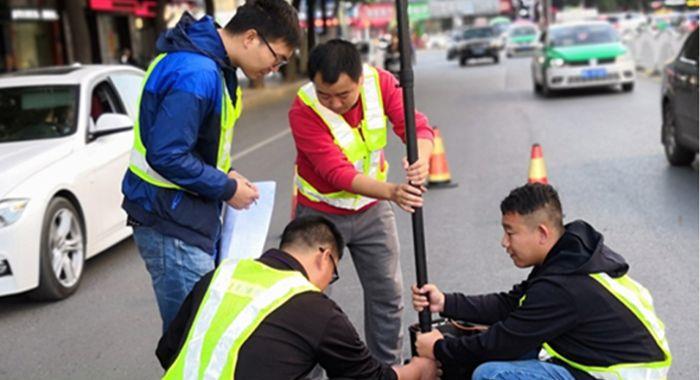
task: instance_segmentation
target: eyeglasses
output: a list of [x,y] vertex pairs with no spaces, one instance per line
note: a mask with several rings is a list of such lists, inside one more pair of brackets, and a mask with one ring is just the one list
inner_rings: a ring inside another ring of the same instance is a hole
[[288,60],[284,57],[276,53],[267,40],[264,36],[264,35],[258,32],[258,35],[265,44],[275,59],[275,64],[274,62],[273,67],[278,68],[278,69],[287,64]]
[[[333,255],[329,253],[329,257],[333,265],[333,275],[330,282],[329,281],[329,285],[334,283],[338,281],[339,279],[339,274],[337,269],[337,265],[336,261],[333,257]],[[318,248],[321,252],[325,251],[325,248],[321,247]]]

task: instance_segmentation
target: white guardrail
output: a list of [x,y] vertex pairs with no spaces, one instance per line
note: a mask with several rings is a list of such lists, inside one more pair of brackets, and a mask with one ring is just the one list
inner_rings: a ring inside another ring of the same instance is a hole
[[638,70],[644,71],[648,74],[659,74],[663,68],[670,60],[674,59],[679,52],[688,33],[680,33],[672,28],[661,31],[646,29],[641,31],[631,31],[623,34],[622,38],[634,58]]

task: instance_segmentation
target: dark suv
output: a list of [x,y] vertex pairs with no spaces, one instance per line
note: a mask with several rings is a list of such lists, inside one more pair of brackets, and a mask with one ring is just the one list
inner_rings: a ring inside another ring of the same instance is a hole
[[493,27],[488,26],[486,27],[473,27],[465,30],[459,42],[458,48],[459,64],[464,67],[469,59],[476,58],[490,57],[495,63],[499,63],[499,53],[501,45],[498,34]]
[[692,163],[698,150],[698,82],[699,78],[698,71],[698,29],[695,29],[686,40],[678,56],[666,66],[663,73],[662,96],[662,115],[663,119],[661,139],[665,149],[666,156],[670,164],[676,166],[688,165]]

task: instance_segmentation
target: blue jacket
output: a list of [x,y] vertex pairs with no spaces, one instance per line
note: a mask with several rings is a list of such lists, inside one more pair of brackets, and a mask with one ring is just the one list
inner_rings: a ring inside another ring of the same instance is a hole
[[222,72],[234,105],[237,83],[235,68],[231,66],[215,24],[209,16],[197,21],[186,12],[175,27],[164,32],[157,41],[157,53],[168,53],[152,71],[142,91],[139,113],[140,137],[146,149],[146,159],[149,165],[164,177],[188,191],[159,188],[144,181],[127,169],[122,184],[124,199],[122,206],[131,220],[214,254],[221,229],[220,217],[222,204],[236,193],[237,183],[216,168],[220,131],[221,108],[223,92]]

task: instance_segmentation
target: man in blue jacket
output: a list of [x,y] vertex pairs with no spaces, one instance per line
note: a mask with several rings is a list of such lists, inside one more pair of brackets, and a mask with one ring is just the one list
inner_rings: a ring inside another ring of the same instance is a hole
[[241,112],[241,92],[237,82],[236,69],[240,68],[247,77],[256,79],[278,69],[287,62],[300,40],[296,10],[283,0],[248,0],[224,28],[219,28],[208,15],[199,20],[186,13],[174,28],[161,35],[157,43],[158,55],[148,68],[140,101],[138,118],[134,128],[135,135],[130,164],[122,182],[123,208],[129,214],[128,223],[134,227],[134,238],[151,277],[163,324],[165,330],[194,284],[205,274],[214,269],[214,257],[221,231],[221,211],[224,202],[237,209],[247,209],[259,196],[257,188],[244,177],[231,169],[230,159],[234,125]]

